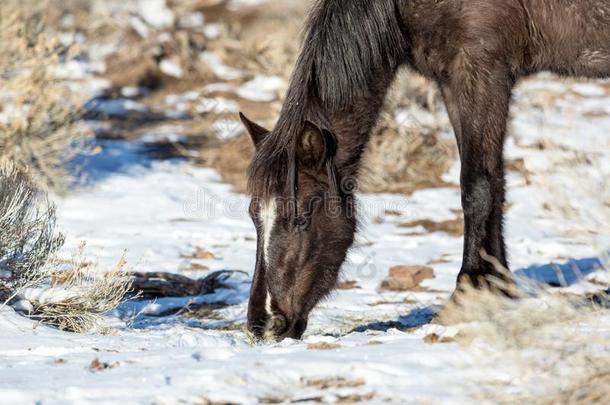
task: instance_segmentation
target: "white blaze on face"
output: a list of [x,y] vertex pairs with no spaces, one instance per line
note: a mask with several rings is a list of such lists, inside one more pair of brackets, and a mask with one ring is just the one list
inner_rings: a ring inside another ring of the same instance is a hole
[[263,206],[260,213],[260,218],[262,222],[263,238],[263,252],[264,258],[266,265],[268,262],[268,257],[270,241],[271,235],[276,221],[277,215],[277,210],[276,201],[273,197],[265,204]]
[[273,315],[272,306],[271,301],[272,303],[271,295],[268,289],[267,288],[266,294],[265,309],[267,314],[271,316]]
[[[259,214],[262,223],[263,237],[263,255],[265,263],[268,264],[268,257],[271,234],[275,225],[277,214],[277,207],[276,200],[272,198],[271,200],[264,204]],[[271,294],[267,288],[265,307],[266,311],[269,315],[273,315],[271,307]]]

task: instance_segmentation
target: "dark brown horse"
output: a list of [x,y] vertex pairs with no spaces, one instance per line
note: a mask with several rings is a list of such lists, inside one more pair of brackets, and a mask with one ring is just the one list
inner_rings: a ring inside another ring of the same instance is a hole
[[357,178],[361,157],[377,119],[387,91],[400,67],[406,64],[436,82],[441,90],[457,140],[461,158],[461,182],[465,227],[463,262],[457,283],[466,281],[478,286],[485,285],[490,276],[499,276],[494,266],[480,256],[483,250],[507,268],[507,261],[503,236],[503,210],[505,199],[503,148],[512,89],[520,77],[545,70],[562,75],[598,78],[610,76],[610,0],[319,0],[314,6],[306,26],[304,46],[297,63],[280,117],[274,130],[270,132],[241,116],[257,150],[249,174],[249,188],[252,198],[250,213],[258,232],[257,259],[248,312],[248,327],[258,337],[269,328],[275,336],[299,338],[306,328],[308,316],[313,307],[334,288],[340,268],[353,241],[356,228],[353,179]]

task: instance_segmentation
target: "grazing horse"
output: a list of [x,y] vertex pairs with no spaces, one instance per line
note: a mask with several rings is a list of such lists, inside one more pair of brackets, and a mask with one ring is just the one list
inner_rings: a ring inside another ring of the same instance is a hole
[[440,88],[456,137],[461,160],[461,187],[465,226],[462,266],[458,278],[458,287],[464,281],[481,288],[493,277],[510,277],[499,274],[492,262],[507,267],[503,230],[503,211],[505,200],[505,175],[503,149],[512,90],[519,78],[541,71],[550,71],[561,75],[597,78],[610,77],[610,0],[320,0],[315,2],[306,26],[304,44],[296,65],[279,119],[274,129],[269,131],[240,115],[256,147],[256,153],[249,171],[250,214],[257,230],[257,258],[248,311],[248,329],[258,337],[269,331],[278,338],[300,338],[306,329],[309,312],[335,287],[340,268],[353,241],[356,227],[353,179],[357,178],[362,155],[377,120],[387,92],[401,66],[407,65],[435,82]]

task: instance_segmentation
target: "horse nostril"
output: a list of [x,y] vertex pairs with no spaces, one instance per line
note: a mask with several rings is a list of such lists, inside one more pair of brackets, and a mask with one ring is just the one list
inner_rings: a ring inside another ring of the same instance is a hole
[[282,334],[285,330],[287,326],[287,323],[286,318],[282,315],[274,315],[272,321],[272,330],[278,335]]

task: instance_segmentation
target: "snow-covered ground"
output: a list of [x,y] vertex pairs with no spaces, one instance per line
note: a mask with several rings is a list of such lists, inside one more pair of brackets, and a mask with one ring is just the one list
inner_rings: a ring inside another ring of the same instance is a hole
[[[235,276],[229,288],[196,300],[231,304],[218,311],[214,320],[190,320],[179,316],[153,317],[161,308],[177,304],[171,300],[127,304],[108,317],[116,327],[110,335],[64,333],[32,322],[4,307],[0,313],[0,397],[4,403],[210,403],[253,403],[265,401],[357,401],[404,403],[465,403],[484,387],[524,378],[517,364],[507,360],[502,368],[497,367],[498,356],[482,357],[474,347],[462,347],[456,343],[428,344],[422,338],[430,333],[450,334],[456,331],[429,324],[430,316],[450,294],[460,263],[462,238],[398,226],[416,219],[453,220],[459,207],[459,188],[421,190],[409,197],[394,195],[360,195],[363,227],[341,277],[358,282],[356,289],[338,290],[315,310],[303,341],[286,340],[280,343],[252,344],[242,330],[225,326],[244,324],[250,278]],[[115,141],[104,144],[104,152],[89,159],[84,168],[94,174],[89,185],[59,200],[59,227],[68,235],[67,252],[84,239],[102,264],[112,265],[126,248],[131,268],[143,271],[169,271],[199,277],[211,270],[234,269],[253,272],[255,251],[255,232],[246,213],[248,197],[234,193],[214,171],[179,161],[150,161],[143,144]],[[605,278],[604,270],[592,273],[592,264],[603,261],[602,253],[608,244],[608,183],[610,167],[610,93],[599,85],[556,84],[543,77],[522,85],[517,93],[516,118],[507,152],[510,158],[522,157],[534,173],[529,180],[512,171],[509,178],[508,244],[514,269],[578,259],[565,268],[569,284],[564,290],[579,293],[600,288],[592,280]],[[432,265],[436,278],[424,281],[422,291],[400,293],[377,290],[391,264]],[[541,110],[520,108],[542,88],[548,92],[553,84],[561,101]],[[601,314],[599,323],[582,326],[606,339],[601,350],[607,350],[610,334],[607,315]],[[557,277],[557,266],[525,270],[530,277]],[[188,259],[197,248],[213,252],[214,259]],[[315,350],[319,342],[331,343],[330,350]],[[457,180],[457,170],[451,170],[446,179]],[[208,271],[197,270],[191,263],[208,266]],[[140,314],[124,323],[134,309]],[[94,358],[104,364],[91,369]],[[583,279],[572,269],[579,264]],[[546,141],[545,148],[532,146]]]
[[[488,342],[430,344],[423,339],[432,334],[453,337],[460,328],[432,325],[429,320],[451,294],[461,262],[462,237],[400,225],[417,220],[443,221],[456,219],[460,209],[458,161],[444,177],[451,187],[421,190],[412,195],[360,194],[362,227],[342,273],[342,280],[354,282],[351,288],[337,290],[313,312],[303,341],[285,340],[279,343],[253,343],[243,331],[257,238],[247,213],[248,197],[234,192],[213,170],[196,166],[184,160],[152,160],[147,147],[161,136],[173,142],[184,138],[174,128],[167,134],[150,133],[134,141],[100,141],[102,152],[78,162],[88,177],[88,183],[57,200],[59,229],[68,236],[63,254],[68,255],[84,240],[88,251],[98,259],[101,269],[110,269],[126,250],[129,270],[174,272],[196,278],[217,270],[239,270],[215,293],[197,297],[128,302],[106,317],[113,327],[111,334],[75,334],[58,331],[24,318],[8,307],[0,307],[0,404],[117,403],[158,404],[197,403],[365,402],[372,403],[468,403],[475,399],[492,401],[499,393],[546,395],[580,380],[578,366],[531,348],[503,352]],[[561,81],[543,74],[520,85],[515,94],[514,116],[506,151],[507,159],[521,162],[519,171],[511,171],[508,177],[507,239],[512,268],[520,276],[561,286],[553,291],[576,297],[610,287],[608,264],[610,241],[610,86],[608,82]],[[166,100],[172,117],[181,114],[180,102],[201,102],[200,112],[222,107],[224,112],[238,108],[233,100],[207,98],[212,86],[224,86],[224,91],[252,101],[269,101],[286,84],[279,79],[259,77],[239,87],[213,83],[189,95],[174,95]],[[425,280],[419,289],[408,292],[391,292],[378,289],[392,265],[427,265],[433,268],[436,278]],[[594,358],[610,359],[610,313],[601,311],[593,320],[587,316],[577,328],[579,333],[592,337],[584,352]],[[138,7],[147,4],[141,19],[152,27],[171,23],[164,1],[138,1]],[[128,99],[110,101],[96,107],[110,116],[146,111],[147,107]],[[189,304],[223,304],[204,319],[162,314]],[[222,74],[239,74],[210,53],[201,57]],[[235,135],[235,121],[218,123],[218,136],[225,139]],[[559,345],[570,339],[573,323],[554,337]],[[530,361],[549,368],[547,375],[536,375],[542,369],[524,367]],[[166,63],[167,70],[178,76],[179,69]],[[536,297],[534,304],[545,309],[545,300]],[[253,4],[259,0],[242,0],[231,4]],[[105,84],[90,79],[92,90]]]

